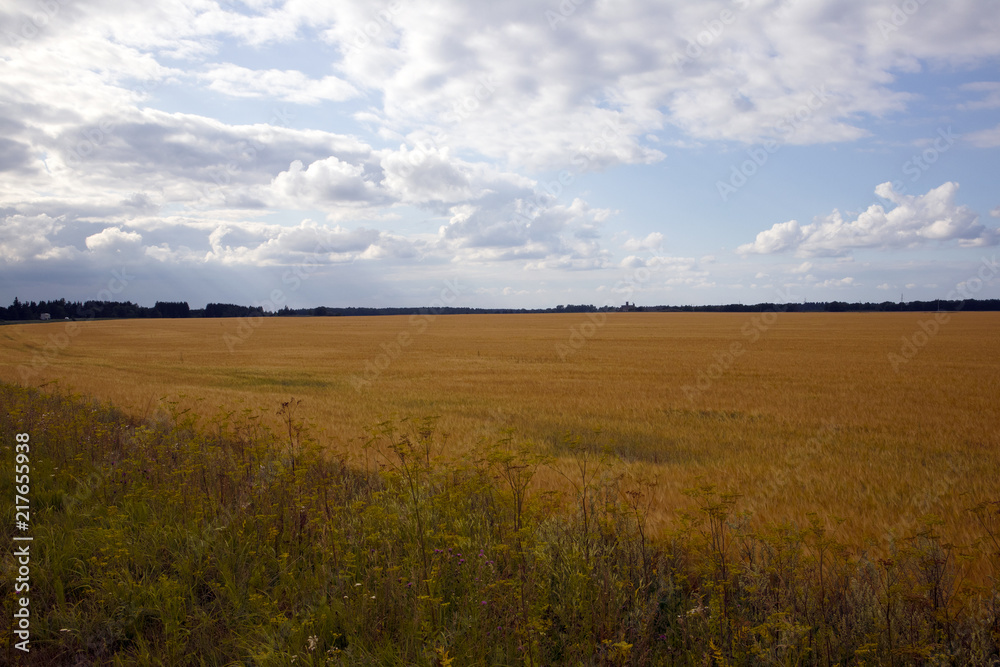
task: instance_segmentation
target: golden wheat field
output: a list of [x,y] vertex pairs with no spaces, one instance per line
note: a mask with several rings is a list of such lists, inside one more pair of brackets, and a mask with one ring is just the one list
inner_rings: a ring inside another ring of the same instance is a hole
[[[328,448],[358,452],[367,428],[383,419],[440,415],[438,428],[452,452],[461,452],[482,438],[499,438],[510,428],[515,438],[558,456],[555,466],[571,464],[560,444],[568,432],[596,451],[606,447],[615,472],[654,480],[654,520],[664,528],[688,502],[682,491],[702,481],[742,495],[739,505],[756,522],[803,521],[811,511],[830,521],[843,517],[838,536],[858,545],[908,533],[926,513],[944,518],[948,536],[960,542],[977,533],[967,507],[1000,495],[1000,313],[953,313],[934,328],[935,313],[809,314],[608,313],[593,314],[401,316],[395,317],[138,320],[13,325],[0,328],[0,372],[5,380],[99,397],[139,415],[154,417],[174,401],[206,417],[247,407],[274,415],[282,400],[303,399],[298,414],[313,423],[313,434]],[[557,486],[561,477],[551,468],[539,483]]]

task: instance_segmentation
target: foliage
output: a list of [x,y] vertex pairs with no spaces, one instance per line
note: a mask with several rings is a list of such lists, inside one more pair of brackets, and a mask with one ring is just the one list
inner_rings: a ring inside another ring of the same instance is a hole
[[[890,558],[873,558],[838,541],[835,523],[813,515],[807,525],[783,524],[753,530],[737,510],[741,499],[706,482],[691,489],[682,520],[663,538],[651,538],[646,519],[654,482],[627,474],[609,453],[588,445],[594,434],[564,438],[568,467],[509,433],[460,452],[447,447],[434,418],[393,420],[375,425],[365,441],[366,467],[325,453],[299,418],[299,401],[283,401],[276,409],[199,415],[174,403],[168,415],[144,419],[128,417],[93,401],[0,384],[0,432],[7,461],[12,460],[14,432],[31,433],[34,554],[32,573],[32,664],[465,665],[731,665],[994,664],[1000,657],[1000,609],[996,569],[988,585],[968,586],[963,577],[974,558],[997,564],[996,504],[972,508],[984,530],[980,544],[966,548],[944,542],[932,517],[896,543]],[[568,493],[546,492],[535,478],[553,468],[568,479]],[[1,475],[0,494],[13,498],[11,475]],[[13,507],[4,504],[5,526],[13,526]],[[9,632],[0,651],[11,659]],[[8,552],[3,572],[14,572]]]

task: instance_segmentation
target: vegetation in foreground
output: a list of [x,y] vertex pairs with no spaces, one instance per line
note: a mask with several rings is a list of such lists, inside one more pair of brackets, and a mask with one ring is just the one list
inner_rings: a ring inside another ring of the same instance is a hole
[[[689,490],[689,506],[679,524],[663,538],[650,539],[646,523],[652,484],[628,476],[579,437],[563,441],[575,465],[567,480],[572,494],[541,493],[531,480],[549,464],[538,448],[509,438],[446,457],[432,419],[383,423],[370,431],[364,466],[326,455],[313,443],[292,399],[276,410],[285,427],[275,432],[265,426],[274,411],[219,414],[206,420],[179,409],[161,419],[138,421],[94,402],[1,384],[0,430],[7,461],[13,461],[14,433],[29,432],[32,445],[32,652],[19,657],[6,631],[2,655],[34,664],[119,664],[716,665],[1000,664],[1000,502],[969,507],[982,530],[978,543],[959,546],[942,541],[933,517],[892,547],[891,558],[872,558],[841,543],[826,517],[813,517],[809,524],[751,529],[739,512],[740,499],[705,484]],[[975,560],[988,562],[990,583],[975,587],[963,577]],[[12,555],[4,552],[7,619],[13,602]],[[14,523],[12,503],[3,506],[8,545]],[[0,475],[3,498],[14,498],[12,475]]]

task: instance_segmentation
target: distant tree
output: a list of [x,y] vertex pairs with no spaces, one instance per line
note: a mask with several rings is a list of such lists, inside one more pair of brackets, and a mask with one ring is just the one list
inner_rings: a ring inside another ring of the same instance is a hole
[[190,317],[190,308],[188,302],[155,302],[154,310],[158,317],[171,318],[185,318]]
[[239,317],[258,316],[263,315],[263,308],[259,306],[257,307],[251,307],[232,304],[210,303],[205,306],[204,317],[208,318],[229,317]]

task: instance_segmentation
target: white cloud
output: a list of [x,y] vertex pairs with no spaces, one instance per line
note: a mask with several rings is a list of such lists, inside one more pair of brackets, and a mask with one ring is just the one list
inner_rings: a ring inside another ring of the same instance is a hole
[[973,101],[957,105],[960,110],[976,110],[995,109],[1000,108],[1000,82],[992,81],[982,81],[980,82],[972,82],[959,86],[959,90],[983,94],[983,99]]
[[622,245],[623,249],[629,252],[634,252],[644,250],[658,250],[661,246],[665,236],[659,232],[652,232],[642,239],[630,238]]
[[64,225],[62,219],[53,218],[48,215],[27,216],[18,214],[5,216],[0,227],[0,257],[7,263],[24,262],[53,255],[57,249],[54,245],[51,237],[61,230]]
[[119,252],[128,251],[137,248],[142,242],[142,237],[140,233],[123,231],[120,227],[109,227],[96,234],[89,236],[85,239],[85,244],[88,249],[95,252]]
[[921,195],[905,195],[894,192],[891,183],[880,184],[874,192],[896,205],[888,212],[880,205],[874,204],[852,220],[846,220],[838,210],[805,226],[794,220],[773,225],[771,229],[759,232],[754,242],[741,245],[737,251],[742,254],[770,254],[793,251],[800,256],[837,256],[862,248],[912,248],[930,243],[955,241],[962,247],[992,246],[1000,241],[1000,230],[987,228],[979,223],[979,216],[966,206],[954,203],[959,184],[948,182]]
[[385,198],[378,190],[377,185],[365,177],[363,166],[343,162],[334,155],[311,163],[307,168],[298,160],[292,162],[288,169],[278,174],[272,181],[271,188],[277,199],[276,204],[288,208],[308,209],[313,207],[334,206],[357,207],[385,202]]
[[980,148],[994,148],[1000,146],[1000,123],[995,127],[966,134],[963,138],[974,146]]
[[814,287],[825,288],[831,288],[848,287],[853,286],[855,281],[853,277],[845,277],[840,279],[828,279],[824,281],[816,283]]
[[311,79],[302,72],[295,70],[254,70],[227,63],[210,69],[200,76],[208,83],[209,89],[234,97],[266,99],[281,99],[289,103],[310,104],[317,104],[323,101],[343,101],[357,95],[357,90],[350,84],[335,76],[326,76],[319,80]]

